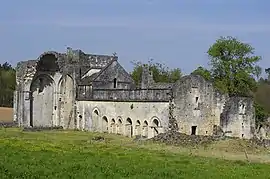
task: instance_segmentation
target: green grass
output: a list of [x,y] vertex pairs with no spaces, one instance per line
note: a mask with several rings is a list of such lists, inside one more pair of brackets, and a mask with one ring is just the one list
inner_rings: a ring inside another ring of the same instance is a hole
[[[136,179],[143,178],[184,178],[205,179],[214,178],[242,178],[270,178],[269,173],[270,165],[261,163],[248,163],[244,161],[238,160],[233,161],[213,158],[209,157],[195,156],[189,154],[184,150],[166,146],[144,143],[136,143],[127,138],[114,135],[96,134],[84,132],[66,131],[30,132],[23,132],[17,129],[0,129],[0,179],[11,178],[25,178],[29,179],[34,178],[76,178],[80,179],[87,178],[113,178],[117,179],[126,178],[132,178]],[[97,136],[101,135],[105,137],[105,141],[95,141],[91,140],[93,136]]]

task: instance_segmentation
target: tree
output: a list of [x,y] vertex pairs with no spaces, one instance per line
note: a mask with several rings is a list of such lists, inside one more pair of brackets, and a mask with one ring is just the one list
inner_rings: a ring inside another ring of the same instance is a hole
[[180,79],[180,78],[182,75],[180,68],[170,69],[168,67],[163,64],[157,63],[152,59],[150,60],[149,60],[147,64],[141,63],[143,62],[132,62],[134,66],[134,68],[132,72],[131,71],[131,75],[137,85],[139,85],[141,81],[141,77],[143,69],[144,64],[145,65],[148,67],[149,67],[150,71],[152,71],[154,81],[158,83],[158,82],[169,83],[173,83]]
[[261,68],[255,64],[262,59],[260,58],[262,57],[254,55],[254,48],[250,45],[246,43],[241,42],[237,39],[233,37],[227,36],[229,37],[222,37],[217,40],[209,49],[207,53],[208,53],[210,60],[211,74],[214,79],[215,86],[221,90],[221,91],[229,93],[229,95],[250,95],[251,91],[256,87],[256,82],[254,76],[260,77]]
[[15,71],[10,64],[6,62],[2,65],[0,64],[0,102],[0,106],[8,107],[12,107],[13,103],[13,93],[15,89],[16,83],[16,73]]
[[256,118],[256,126],[258,126],[258,124],[263,123],[265,120],[269,115],[269,114],[261,104],[257,102],[254,103]]
[[190,74],[199,75],[203,77],[207,80],[211,80],[211,72],[210,71],[206,69],[201,66],[200,66]]
[[268,80],[270,80],[270,68],[266,68],[268,69],[265,69],[265,72],[268,76]]
[[254,74],[257,79],[258,80],[259,80],[262,73],[262,68],[258,66],[256,66],[255,65]]

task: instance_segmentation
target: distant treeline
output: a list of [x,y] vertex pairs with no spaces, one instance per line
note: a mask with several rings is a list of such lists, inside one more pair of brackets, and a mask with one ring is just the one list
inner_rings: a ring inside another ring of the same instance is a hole
[[0,106],[3,107],[12,107],[13,105],[13,94],[15,89],[16,83],[16,74],[15,69],[7,62],[3,64],[0,64]]

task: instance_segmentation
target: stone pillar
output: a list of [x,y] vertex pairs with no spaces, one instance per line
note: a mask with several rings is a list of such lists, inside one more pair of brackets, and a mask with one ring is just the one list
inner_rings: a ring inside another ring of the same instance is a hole
[[152,72],[150,72],[149,67],[146,65],[143,66],[143,67],[141,79],[141,88],[144,89],[148,89],[154,82]]
[[17,113],[18,107],[17,109],[18,105],[17,101],[18,97],[17,99],[18,95],[18,91],[16,91],[18,90],[14,91],[13,96],[14,96],[13,103],[13,120],[14,122],[18,122]]

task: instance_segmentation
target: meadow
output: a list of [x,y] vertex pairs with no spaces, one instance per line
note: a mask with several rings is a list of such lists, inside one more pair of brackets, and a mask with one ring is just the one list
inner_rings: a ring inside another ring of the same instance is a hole
[[270,178],[268,173],[270,169],[268,151],[259,148],[255,149],[244,146],[249,154],[249,161],[246,160],[242,151],[237,153],[239,145],[236,145],[234,141],[216,144],[207,147],[199,148],[189,148],[169,146],[149,142],[137,141],[121,136],[116,135],[92,133],[79,131],[53,131],[31,132],[24,132],[20,129],[14,128],[0,128],[0,179],[11,178],[81,178],[113,178],[117,179],[126,178],[186,178],[235,178]]

